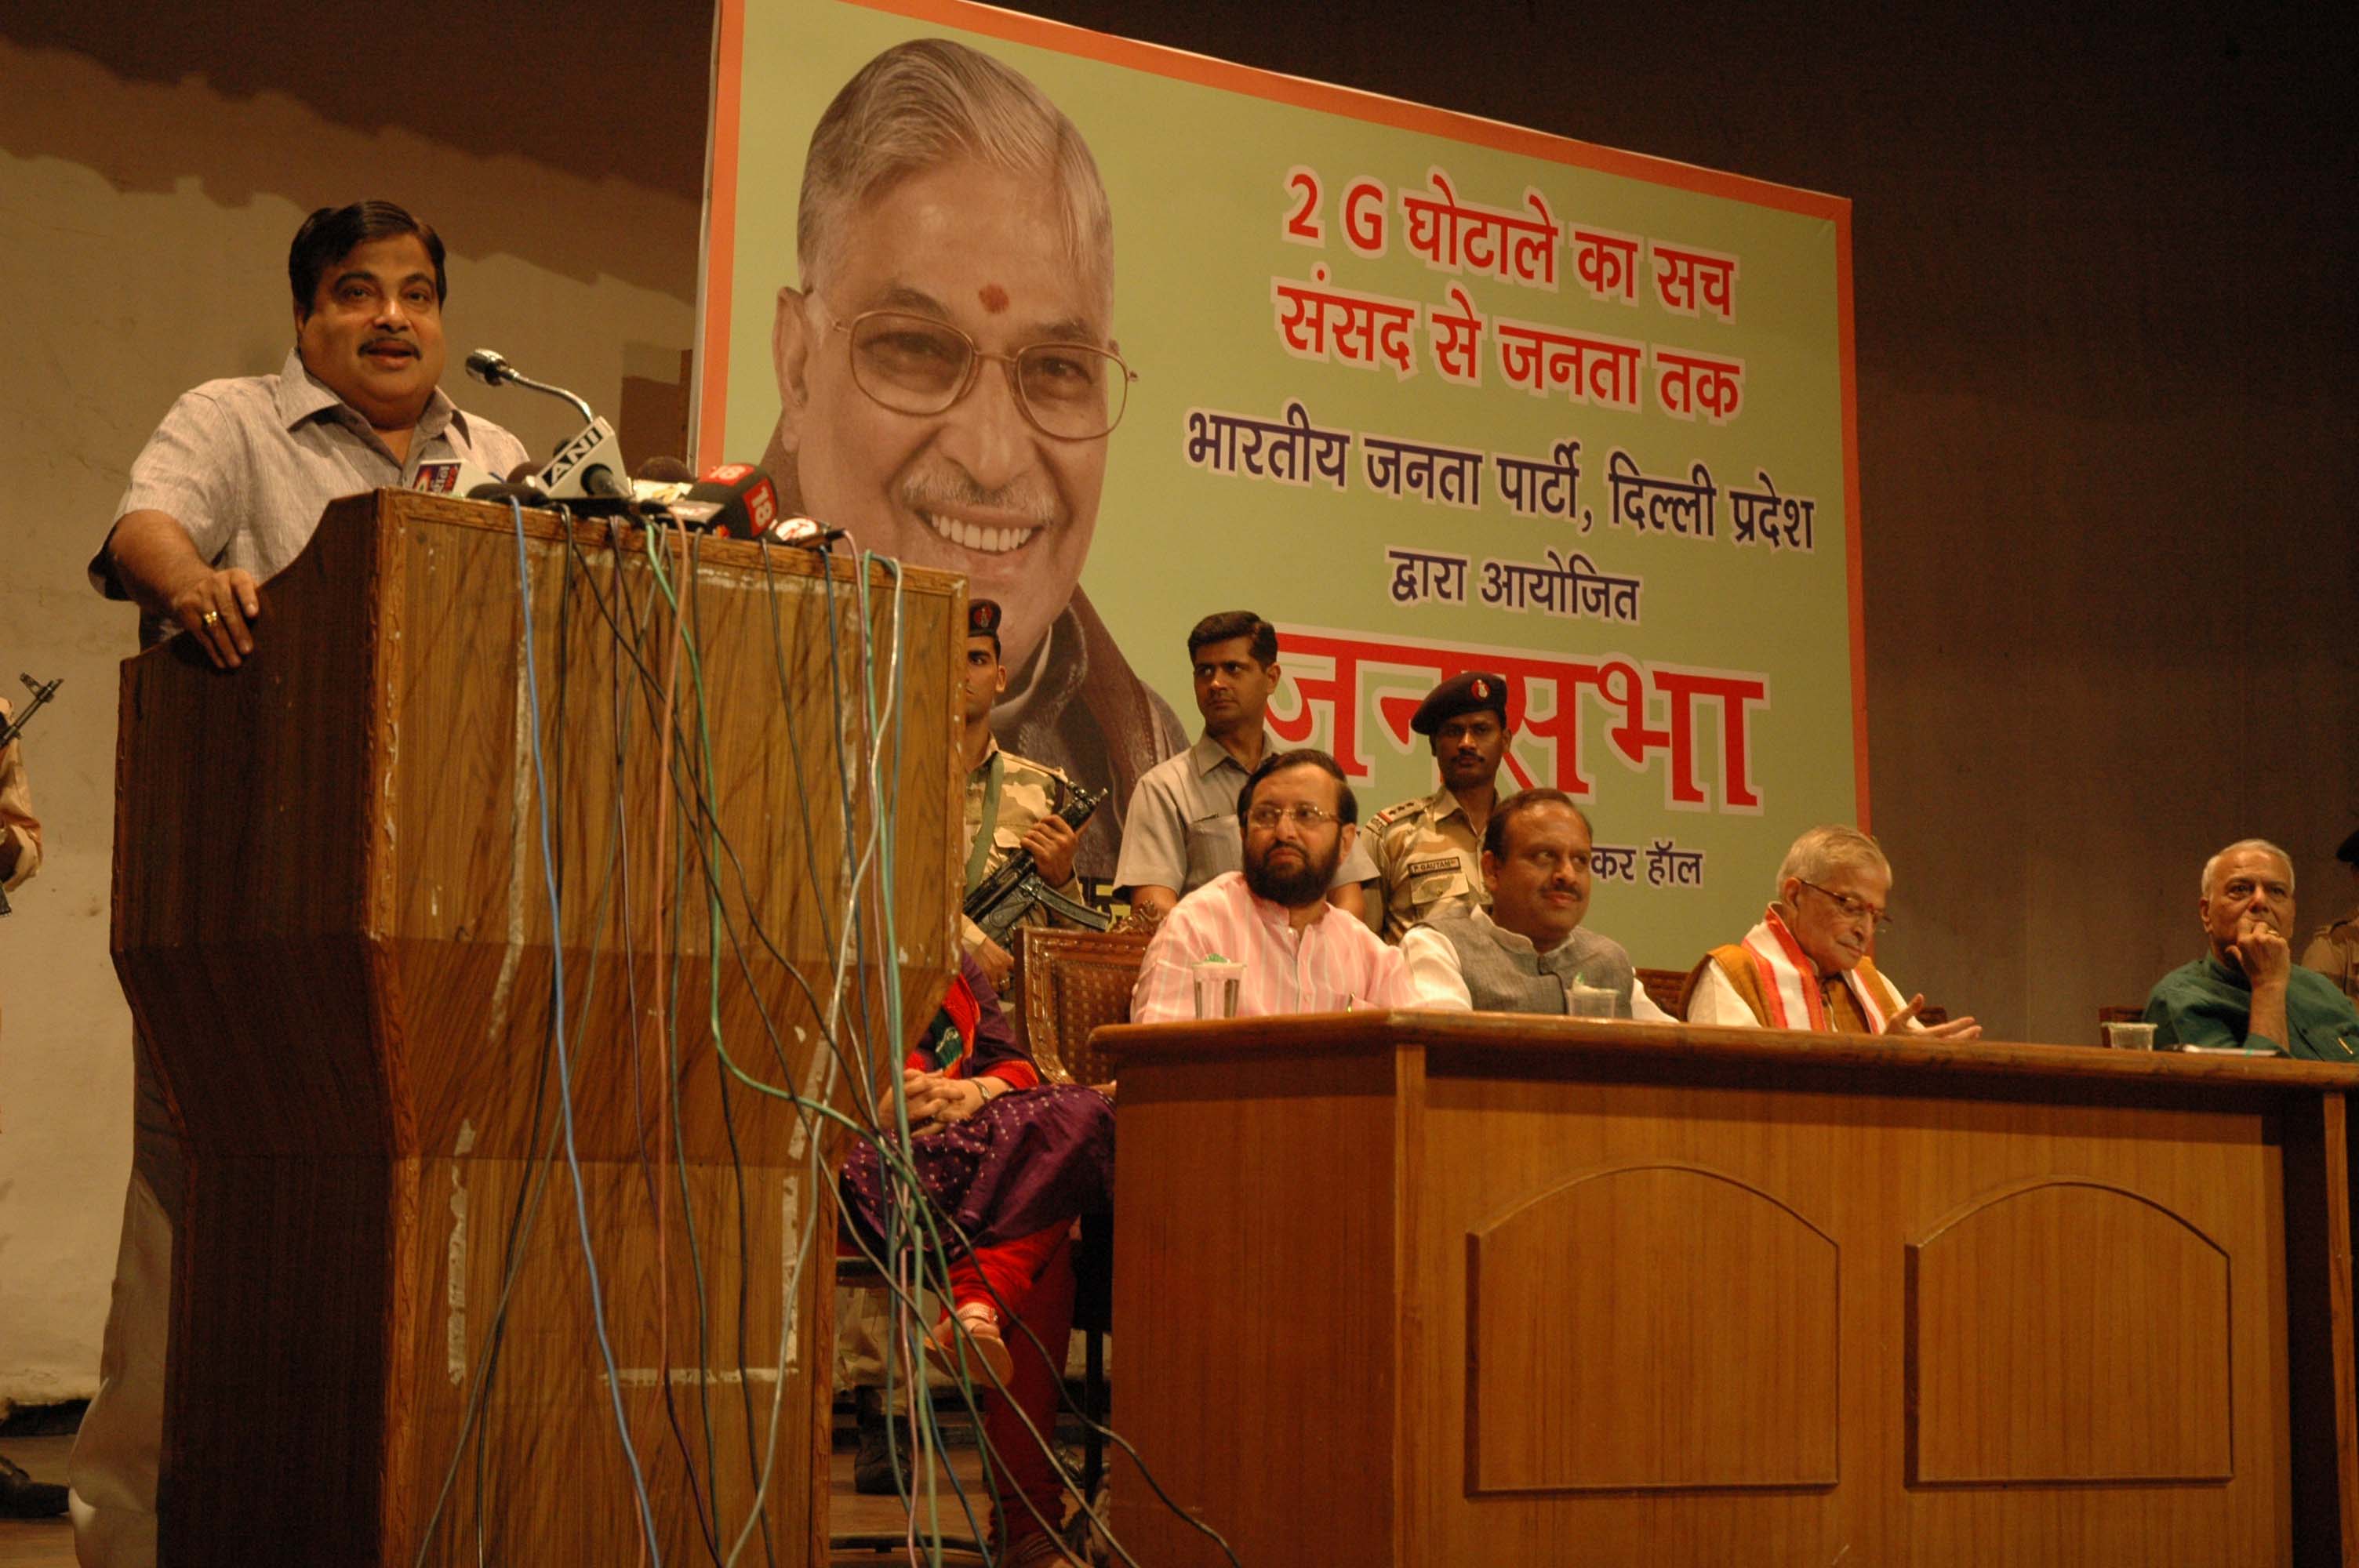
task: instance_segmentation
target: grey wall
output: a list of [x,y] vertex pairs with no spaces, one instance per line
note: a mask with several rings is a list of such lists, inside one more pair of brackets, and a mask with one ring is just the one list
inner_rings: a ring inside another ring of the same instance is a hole
[[[2089,1039],[2096,1004],[2139,999],[2154,975],[2196,950],[2192,884],[2202,855],[2232,837],[2261,832],[2296,850],[2309,922],[2351,896],[2326,853],[2359,817],[2359,551],[2354,546],[2353,173],[2350,24],[2300,12],[2147,7],[2135,22],[2076,23],[2017,0],[1946,22],[1857,10],[1642,6],[1042,4],[1030,7],[1070,22],[1854,199],[1874,821],[1900,871],[1887,963],[1904,980],[2011,1038]],[[92,597],[79,577],[140,442],[174,394],[207,377],[274,369],[288,342],[285,241],[312,205],[386,194],[432,217],[451,242],[453,346],[488,343],[621,415],[633,453],[674,449],[692,318],[703,144],[706,18],[597,0],[567,10],[560,46],[537,7],[495,3],[446,17],[332,14],[283,0],[177,13],[114,0],[16,0],[0,19],[0,680],[22,669],[69,677],[31,750],[52,861],[0,930],[0,1400],[89,1391],[127,1154],[128,1030],[104,952],[115,664],[131,642],[130,614]],[[544,449],[567,429],[561,406],[476,388],[466,399]]]

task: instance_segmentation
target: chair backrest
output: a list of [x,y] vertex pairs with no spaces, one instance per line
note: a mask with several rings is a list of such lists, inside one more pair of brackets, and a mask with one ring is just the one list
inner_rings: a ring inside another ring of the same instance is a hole
[[1100,933],[1036,926],[1026,933],[1022,955],[1025,1008],[1030,1048],[1042,1075],[1051,1082],[1090,1084],[1111,1082],[1114,1070],[1089,1049],[1089,1035],[1097,1026],[1127,1022],[1131,999],[1150,932],[1120,929]]
[[1635,972],[1638,983],[1656,1004],[1675,1018],[1684,1020],[1688,971],[1639,968]]

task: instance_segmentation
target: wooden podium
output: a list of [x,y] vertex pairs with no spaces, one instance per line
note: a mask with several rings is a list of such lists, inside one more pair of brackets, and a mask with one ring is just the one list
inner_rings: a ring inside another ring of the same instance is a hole
[[[184,1141],[160,1511],[164,1563],[475,1564],[629,1564],[644,1535],[614,1408],[618,1390],[666,1562],[723,1556],[752,1519],[745,1563],[823,1562],[832,1162],[841,1146],[813,1118],[731,1076],[723,1049],[754,1079],[847,1106],[852,1071],[821,1040],[850,895],[843,820],[866,843],[865,750],[860,614],[849,564],[723,541],[657,541],[677,621],[641,534],[527,513],[528,629],[509,511],[385,491],[332,505],[305,554],[268,584],[254,656],[225,675],[179,639],[125,663],[121,689],[113,948],[136,1022]],[[897,599],[882,569],[871,573],[867,623],[881,655],[874,697],[897,868],[897,966],[877,968],[879,899],[864,900],[866,967],[846,983],[844,1035],[883,1037],[886,987],[922,1019],[951,973],[959,784],[950,758],[965,607],[960,579],[909,570]],[[575,1152],[614,1371],[599,1347],[551,1041],[552,973],[561,952]],[[553,926],[541,836],[544,798],[563,899]],[[542,795],[523,649],[537,661]],[[897,727],[880,663],[899,635]]]
[[[2359,1071],[2306,1063],[1465,1015],[1378,1013],[1099,1031],[1119,1065],[1114,1412],[1160,1487],[1223,1536],[1247,1568],[1489,1568],[1495,1564],[2042,1568],[2359,1563],[2344,1099]],[[1124,1465],[1115,1528],[1138,1562],[1171,1568],[1226,1562]]]

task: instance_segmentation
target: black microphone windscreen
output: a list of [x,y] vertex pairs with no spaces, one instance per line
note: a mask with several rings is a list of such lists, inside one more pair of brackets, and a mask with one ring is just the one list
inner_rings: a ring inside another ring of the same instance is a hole
[[524,505],[536,507],[547,505],[548,498],[538,485],[510,481],[479,484],[468,492],[468,499],[493,502],[505,502],[513,500]]
[[698,477],[692,468],[681,459],[666,454],[658,454],[643,460],[632,476],[636,480],[652,483],[693,483]]
[[753,464],[723,464],[706,471],[689,491],[686,502],[713,505],[710,530],[736,539],[761,538],[777,520],[779,509],[776,485],[766,470]]

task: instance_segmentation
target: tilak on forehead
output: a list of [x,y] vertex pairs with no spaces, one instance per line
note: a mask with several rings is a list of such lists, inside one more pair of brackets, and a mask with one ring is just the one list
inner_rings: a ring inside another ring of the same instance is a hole
[[1009,304],[1009,297],[1004,287],[995,282],[985,284],[978,292],[978,299],[986,312],[995,315],[1004,311]]

